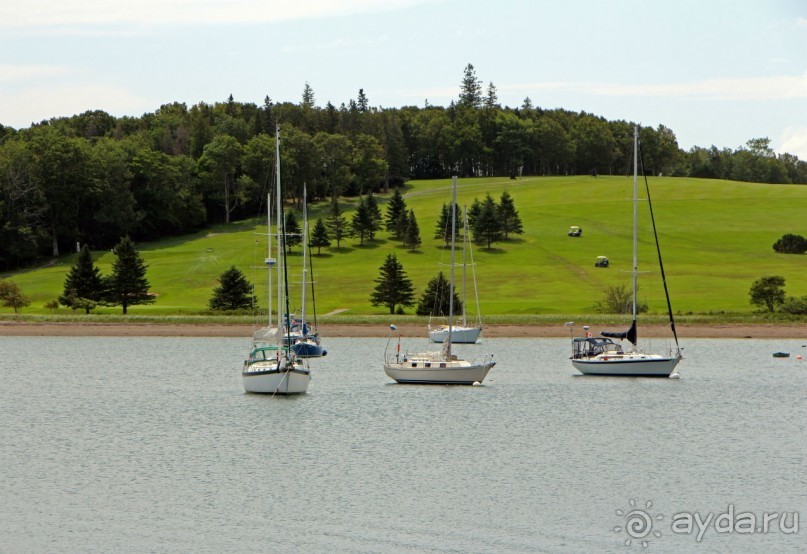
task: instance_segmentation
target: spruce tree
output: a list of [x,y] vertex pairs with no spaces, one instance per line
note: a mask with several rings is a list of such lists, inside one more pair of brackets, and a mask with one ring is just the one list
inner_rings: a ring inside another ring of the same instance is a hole
[[505,239],[507,239],[509,233],[519,234],[523,234],[523,228],[521,220],[515,208],[513,199],[507,191],[503,191],[498,208],[498,212],[502,231]]
[[317,248],[317,255],[320,255],[322,247],[330,247],[331,243],[326,226],[322,219],[318,217],[310,238],[309,246],[313,248]]
[[360,239],[360,245],[363,245],[365,237],[370,237],[371,232],[373,225],[372,216],[365,197],[360,199],[351,221],[351,231],[354,236],[358,236]]
[[155,303],[155,297],[149,293],[150,286],[146,276],[147,267],[143,261],[130,238],[126,235],[113,249],[116,259],[113,263],[112,274],[104,279],[105,289],[104,301],[110,305],[122,305],[123,315],[127,314],[128,307],[134,305]]
[[285,241],[287,248],[291,248],[302,243],[302,229],[296,215],[292,210],[285,213],[285,226],[284,230],[285,234]]
[[[443,273],[439,272],[437,276],[430,280],[426,288],[417,305],[416,314],[422,316],[448,316],[450,311],[449,300],[450,283]],[[455,290],[454,295],[454,313],[462,312],[462,304]]]
[[382,216],[376,199],[371,190],[366,199],[366,204],[369,216],[370,216],[370,224],[368,228],[368,237],[371,241],[375,237],[375,233],[381,228]]
[[211,310],[219,310],[224,311],[257,308],[257,300],[254,294],[254,287],[246,278],[242,272],[234,266],[232,266],[220,275],[218,279],[220,285],[214,289],[213,294],[209,302],[209,306]]
[[490,194],[487,194],[485,199],[480,206],[479,212],[475,219],[473,229],[473,236],[475,241],[486,243],[488,249],[490,249],[492,243],[501,240],[502,236],[502,229],[497,207]]
[[[443,204],[441,208],[441,212],[436,225],[434,238],[438,238],[443,240],[446,247],[450,246],[452,226],[451,219],[451,206],[447,204]],[[459,226],[456,220],[457,214],[456,209],[456,205],[454,205],[455,210],[454,211],[455,223],[454,225],[455,233],[459,231]]]
[[463,77],[460,88],[459,104],[465,106],[476,108],[482,104],[482,81],[478,79],[473,65],[469,63],[465,68]]
[[399,240],[403,238],[399,228],[399,222],[402,214],[406,214],[406,203],[399,189],[396,188],[387,205],[385,220],[385,229],[392,234],[394,238]]
[[380,268],[379,277],[375,280],[376,286],[370,298],[372,306],[385,306],[390,309],[390,314],[394,314],[397,306],[408,307],[414,304],[415,299],[413,286],[411,280],[407,277],[402,265],[398,262],[395,253],[387,254],[384,264]]
[[103,299],[104,293],[103,278],[99,269],[93,262],[89,248],[86,244],[81,248],[74,265],[69,272],[65,280],[63,294],[57,299],[61,305],[74,309],[84,309],[86,315]]
[[330,234],[337,243],[337,248],[340,248],[341,240],[349,234],[349,226],[346,218],[342,214],[341,208],[339,206],[338,201],[334,197],[326,225],[330,233]]
[[410,210],[407,220],[405,244],[409,246],[411,251],[414,251],[421,243],[420,231],[415,216],[414,210]]

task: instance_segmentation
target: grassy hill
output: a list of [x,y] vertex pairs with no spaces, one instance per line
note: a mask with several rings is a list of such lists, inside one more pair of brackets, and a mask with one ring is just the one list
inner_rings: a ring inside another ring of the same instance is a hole
[[[482,314],[488,319],[503,314],[591,314],[607,285],[629,284],[631,260],[632,179],[628,177],[570,177],[484,178],[459,180],[458,203],[469,205],[489,192],[497,201],[505,189],[511,194],[524,224],[524,234],[496,244],[490,250],[476,246],[474,253]],[[807,296],[807,256],[775,254],[771,245],[786,232],[807,236],[807,186],[770,185],[697,179],[663,177],[650,179],[652,199],[674,311],[682,314],[732,312],[752,314],[747,293],[753,281],[765,275],[784,275],[788,296]],[[131,315],[177,315],[202,313],[222,271],[235,264],[257,285],[261,306],[266,308],[265,271],[252,268],[261,264],[266,252],[264,216],[220,227],[202,233],[137,246],[149,267],[148,277],[158,300],[154,305],[130,307]],[[376,240],[359,247],[358,239],[349,239],[314,256],[317,308],[319,315],[344,308],[351,315],[383,315],[386,309],[369,305],[369,296],[385,255],[395,251],[420,296],[428,280],[440,270],[447,271],[448,253],[433,235],[441,204],[450,202],[451,180],[409,181],[405,194],[407,206],[415,211],[424,244],[413,253],[381,231]],[[71,254],[35,270],[2,276],[14,280],[33,301],[25,314],[48,313],[42,305],[60,295],[65,276],[76,258]],[[654,314],[666,310],[646,202],[640,203],[640,296]],[[300,282],[302,260],[299,246],[290,259],[291,281]],[[113,254],[95,251],[94,257],[103,274],[110,273]],[[328,210],[326,203],[310,208],[311,224]],[[601,254],[610,257],[611,268],[594,268],[594,259]],[[582,238],[567,237],[569,225],[580,225],[584,230]],[[120,313],[120,307],[98,308],[97,313]],[[378,198],[382,213],[389,196],[381,194]],[[349,218],[354,204],[342,204]]]

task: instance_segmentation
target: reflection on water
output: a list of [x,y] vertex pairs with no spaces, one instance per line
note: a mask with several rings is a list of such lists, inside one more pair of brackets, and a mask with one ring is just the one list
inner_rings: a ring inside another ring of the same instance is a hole
[[498,363],[482,387],[393,385],[381,368],[386,339],[326,339],[329,356],[312,362],[313,378],[306,397],[280,398],[243,394],[239,370],[248,345],[247,339],[0,337],[0,418],[0,465],[3,469],[0,533],[6,551],[174,551],[533,552],[626,551],[625,511],[631,501],[665,516],[648,537],[655,551],[801,552],[805,535],[706,533],[702,539],[670,531],[671,515],[685,511],[724,512],[731,503],[737,511],[778,512],[799,510],[806,505],[807,413],[807,361],[771,358],[774,351],[800,349],[799,341],[687,340],[680,380],[578,377],[569,362],[569,342],[561,339],[490,339],[479,345],[457,346],[460,353],[494,353]]

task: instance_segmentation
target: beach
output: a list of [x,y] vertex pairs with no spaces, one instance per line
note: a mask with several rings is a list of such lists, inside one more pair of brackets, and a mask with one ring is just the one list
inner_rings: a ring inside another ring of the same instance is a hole
[[[252,325],[232,324],[102,323],[66,322],[32,323],[28,322],[1,321],[0,326],[0,336],[111,336],[222,337],[251,337],[253,332]],[[804,324],[796,325],[773,325],[716,324],[712,325],[689,325],[676,327],[679,338],[736,338],[773,339],[796,338],[807,340],[807,328]],[[332,324],[323,323],[319,330],[326,337],[386,337],[392,333],[406,337],[426,337],[426,330],[423,324],[400,324],[395,331],[384,325],[348,324]],[[484,327],[483,338],[561,338],[570,336],[569,326],[560,325],[489,325]],[[640,328],[643,337],[670,337],[669,325],[647,325]],[[600,327],[592,326],[591,331],[596,334],[603,330],[616,330],[612,327]],[[578,336],[582,331],[582,326],[575,326],[575,332]]]

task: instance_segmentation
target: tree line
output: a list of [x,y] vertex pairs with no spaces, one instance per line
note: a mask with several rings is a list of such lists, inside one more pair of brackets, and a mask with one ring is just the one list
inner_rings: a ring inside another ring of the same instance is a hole
[[[281,125],[282,178],[288,199],[300,204],[304,183],[311,201],[389,191],[409,179],[484,176],[564,175],[589,173],[628,174],[633,122],[613,121],[587,113],[536,107],[528,97],[519,108],[500,105],[493,82],[484,87],[471,64],[466,65],[457,99],[446,107],[429,105],[394,108],[373,107],[363,90],[346,104],[317,106],[313,90],[306,82],[300,102],[275,102],[267,95],[262,105],[229,99],[213,104],[170,103],[139,117],[115,117],[99,110],[40,122],[20,131],[0,124],[0,269],[17,268],[88,242],[95,249],[112,247],[123,235],[141,241],[196,231],[209,225],[259,214],[275,170],[274,130]],[[698,147],[682,151],[671,128],[660,125],[640,129],[645,170],[649,174],[702,177],[773,183],[807,183],[807,163],[790,154],[775,155],[767,138],[755,138],[736,150]]]

